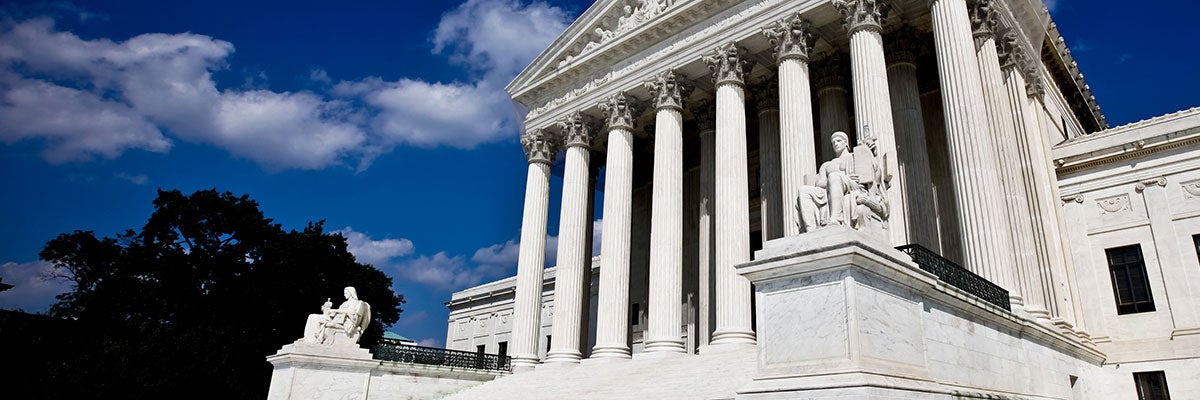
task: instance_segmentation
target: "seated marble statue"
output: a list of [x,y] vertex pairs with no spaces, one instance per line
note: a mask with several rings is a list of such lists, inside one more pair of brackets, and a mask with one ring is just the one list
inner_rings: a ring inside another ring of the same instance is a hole
[[[806,176],[806,185],[802,186],[798,194],[797,205],[800,217],[799,225],[801,232],[809,232],[820,227],[832,225],[847,225],[857,230],[880,231],[886,228],[887,215],[886,186],[886,172],[880,166],[885,165],[876,154],[874,137],[868,135],[864,139],[865,144],[855,148],[854,152],[850,152],[848,136],[840,131],[831,134],[831,142],[836,157],[821,164],[816,177]],[[864,133],[869,131],[864,126]]]
[[306,324],[302,341],[319,344],[336,345],[355,345],[370,322],[371,317],[369,304],[358,299],[355,287],[346,287],[343,292],[346,299],[337,309],[332,308],[332,303],[328,300],[321,306],[322,314],[309,314]]

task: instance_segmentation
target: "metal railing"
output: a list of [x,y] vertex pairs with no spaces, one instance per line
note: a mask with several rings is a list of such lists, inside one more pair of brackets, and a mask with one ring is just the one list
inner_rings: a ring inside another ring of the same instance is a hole
[[974,295],[1003,309],[1011,311],[1008,291],[1003,288],[939,255],[917,244],[910,244],[897,247],[897,249],[909,255],[920,268],[936,275],[938,279],[959,289]]
[[457,368],[467,368],[483,370],[511,371],[511,358],[507,356],[427,347],[404,344],[393,339],[382,339],[373,352],[376,359],[387,361],[446,366]]

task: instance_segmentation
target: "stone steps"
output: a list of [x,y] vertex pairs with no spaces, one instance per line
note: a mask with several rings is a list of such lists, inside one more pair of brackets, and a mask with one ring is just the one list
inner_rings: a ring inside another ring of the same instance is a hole
[[446,398],[456,400],[479,399],[681,399],[733,399],[736,391],[750,382],[756,370],[756,351],[754,347],[747,346],[709,354],[664,356],[638,354],[631,360],[588,360],[581,364],[568,366],[542,365],[533,371],[506,376],[462,391]]

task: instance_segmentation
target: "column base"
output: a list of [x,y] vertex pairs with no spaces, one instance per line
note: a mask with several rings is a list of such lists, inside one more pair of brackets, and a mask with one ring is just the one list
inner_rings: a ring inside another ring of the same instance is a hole
[[1036,305],[1026,307],[1026,310],[1032,317],[1040,322],[1049,324],[1050,319],[1050,312],[1044,308]]
[[730,329],[717,329],[713,334],[712,339],[710,344],[714,345],[731,344],[756,344],[756,338],[755,334],[752,330]]
[[537,356],[523,356],[513,355],[511,361],[512,369],[514,373],[525,372],[531,371],[541,362]]
[[683,353],[687,352],[683,341],[679,339],[651,339],[646,342],[645,347],[645,352],[660,352]]
[[631,352],[628,346],[597,346],[593,348],[590,358],[588,359],[614,358],[622,358],[627,359],[631,357]]
[[551,351],[547,356],[545,363],[548,364],[554,363],[555,364],[564,364],[562,363],[578,364],[582,358],[582,354],[577,351]]

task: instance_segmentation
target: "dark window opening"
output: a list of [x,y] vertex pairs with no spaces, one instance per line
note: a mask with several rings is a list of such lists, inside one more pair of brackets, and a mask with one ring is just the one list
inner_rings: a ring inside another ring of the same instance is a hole
[[1139,245],[1132,245],[1105,250],[1110,270],[1118,314],[1128,314],[1155,311],[1152,293],[1150,288],[1142,253]]
[[1166,379],[1163,371],[1154,371],[1150,372],[1133,373],[1138,394],[1138,400],[1170,400]]
[[551,343],[552,335],[547,335],[546,338],[546,351],[549,352],[551,348]]
[[1198,259],[1199,262],[1200,260],[1200,234],[1192,235],[1194,247],[1196,251]]
[[638,326],[640,322],[640,303],[632,303],[630,310],[630,320],[632,326]]
[[508,343],[505,341],[503,341],[498,343],[498,354],[502,363],[507,356],[507,351]]

